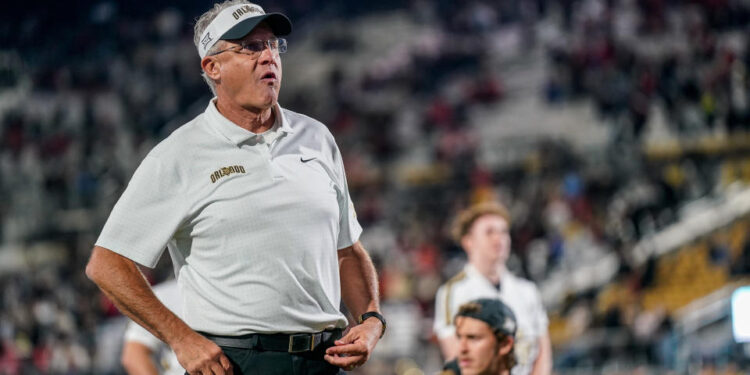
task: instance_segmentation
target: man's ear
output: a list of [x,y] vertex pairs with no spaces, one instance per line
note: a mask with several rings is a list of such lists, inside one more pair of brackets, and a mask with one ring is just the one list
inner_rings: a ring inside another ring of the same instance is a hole
[[500,356],[504,356],[508,354],[512,349],[514,344],[514,338],[509,336],[499,345],[498,354]]
[[461,246],[467,254],[469,253],[473,242],[469,234],[468,233],[461,237],[461,238],[460,242]]
[[220,79],[220,72],[221,64],[219,60],[214,56],[205,56],[201,61],[201,66],[206,75],[213,80],[216,81]]

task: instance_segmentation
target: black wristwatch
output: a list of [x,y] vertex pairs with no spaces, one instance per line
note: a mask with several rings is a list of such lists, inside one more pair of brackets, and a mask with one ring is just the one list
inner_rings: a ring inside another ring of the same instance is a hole
[[382,325],[382,329],[380,337],[382,338],[386,330],[386,328],[387,324],[385,318],[379,313],[374,311],[370,311],[363,314],[359,317],[359,319],[358,323],[361,324],[367,319],[372,317],[376,318],[381,321]]

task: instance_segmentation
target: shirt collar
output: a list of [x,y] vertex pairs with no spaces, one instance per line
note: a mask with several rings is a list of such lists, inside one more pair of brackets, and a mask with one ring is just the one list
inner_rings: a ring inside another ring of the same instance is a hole
[[[266,133],[257,134],[243,128],[228,119],[218,111],[215,104],[216,98],[212,98],[204,112],[208,120],[209,124],[230,142],[238,146],[247,141],[261,137]],[[283,133],[294,133],[278,103],[276,103],[273,108],[275,116],[275,123],[269,131],[277,131]]]
[[[481,280],[486,284],[494,287],[490,281],[475,267],[470,263],[467,262],[464,268],[465,272],[466,272],[467,276]],[[506,270],[501,273],[500,284],[504,287],[507,283],[509,276],[510,271]]]

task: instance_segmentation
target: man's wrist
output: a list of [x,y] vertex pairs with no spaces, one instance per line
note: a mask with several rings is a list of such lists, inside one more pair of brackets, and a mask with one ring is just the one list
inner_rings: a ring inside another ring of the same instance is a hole
[[189,341],[193,335],[200,335],[194,331],[182,321],[172,321],[171,328],[165,331],[169,332],[169,336],[165,338],[165,342],[171,347],[178,346],[186,341]]
[[374,311],[370,311],[361,315],[358,319],[359,324],[361,324],[368,320],[375,319],[380,321],[381,325],[381,330],[380,339],[384,334],[386,330],[387,326],[386,320],[381,313]]

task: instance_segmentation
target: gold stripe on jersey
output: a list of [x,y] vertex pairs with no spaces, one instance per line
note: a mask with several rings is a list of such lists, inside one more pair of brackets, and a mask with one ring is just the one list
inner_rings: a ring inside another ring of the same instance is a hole
[[445,308],[446,316],[445,314],[446,321],[446,325],[452,325],[452,324],[451,301],[452,288],[453,284],[464,279],[466,275],[465,271],[461,271],[449,280],[446,284],[445,304]]

